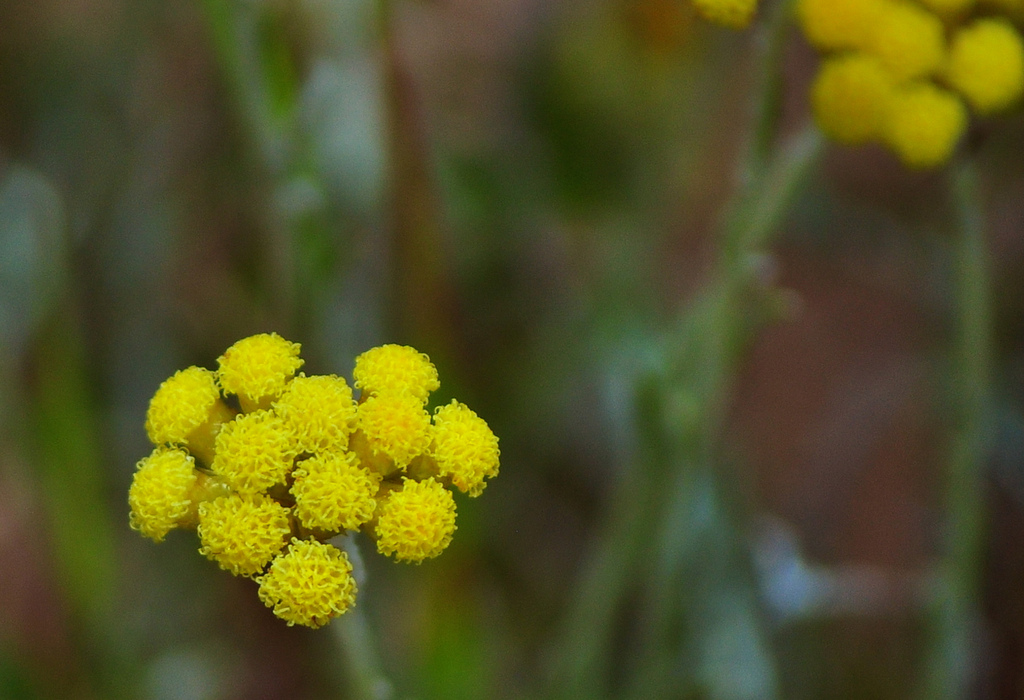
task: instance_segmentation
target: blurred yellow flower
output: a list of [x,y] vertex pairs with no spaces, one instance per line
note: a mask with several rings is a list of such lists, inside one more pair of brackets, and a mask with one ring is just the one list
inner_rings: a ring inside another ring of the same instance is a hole
[[808,40],[820,50],[862,49],[867,46],[870,30],[877,22],[885,0],[799,0],[796,9],[798,21]]
[[928,82],[906,84],[897,90],[891,101],[885,129],[885,141],[908,167],[925,168],[937,166],[947,161],[966,127],[968,117],[964,105],[955,95]]
[[1024,43],[1014,26],[1004,19],[986,18],[976,21],[958,31],[953,38],[947,69],[947,76],[951,86],[961,93],[974,109],[982,115],[1007,108],[1019,99],[1024,89]]
[[757,0],[692,0],[694,6],[700,15],[709,21],[735,29],[741,29],[747,26],[752,19],[757,8]]
[[878,13],[868,33],[865,50],[878,57],[885,67],[900,81],[923,77],[937,73],[943,65],[946,53],[943,23],[937,16],[921,7],[906,0],[892,0],[881,3],[882,11]]
[[894,90],[894,79],[875,57],[860,53],[850,53],[828,58],[823,62],[811,89],[812,108],[818,125],[827,136],[841,143],[852,145],[860,144],[879,139],[882,135],[890,100]]

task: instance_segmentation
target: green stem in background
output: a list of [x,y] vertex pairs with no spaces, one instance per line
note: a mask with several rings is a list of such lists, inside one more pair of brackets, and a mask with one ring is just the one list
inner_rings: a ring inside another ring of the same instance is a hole
[[[389,700],[394,697],[394,689],[383,670],[376,639],[365,611],[365,606],[358,604],[331,624],[331,628],[345,656],[348,688],[351,700]],[[366,571],[359,547],[353,536],[346,536],[333,540],[348,554],[353,566],[353,574],[360,589],[364,587],[366,580]]]
[[[553,696],[600,698],[608,693],[608,678],[617,618],[639,578],[647,573],[644,553],[649,551],[658,522],[674,522],[679,512],[663,513],[678,459],[678,444],[695,436],[716,437],[728,384],[726,380],[751,330],[750,293],[756,292],[756,254],[779,224],[822,150],[822,138],[816,130],[808,128],[776,153],[775,144],[780,98],[782,49],[791,8],[790,0],[778,2],[760,45],[758,78],[749,141],[738,166],[740,190],[732,199],[723,219],[724,232],[719,267],[709,286],[683,318],[680,329],[666,341],[668,376],[651,376],[639,383],[635,417],[640,435],[636,461],[622,476],[613,494],[609,518],[597,543],[597,549],[586,564],[555,647],[549,687]],[[678,552],[666,553],[667,566],[674,570]],[[647,638],[652,642],[661,634],[656,630]],[[697,437],[704,448],[711,444],[707,439]]]
[[393,307],[395,328],[390,329],[397,337],[425,350],[433,357],[452,357],[452,340],[455,336],[450,309],[453,296],[445,266],[443,233],[444,217],[436,185],[435,170],[422,110],[417,98],[414,81],[396,37],[392,3],[387,0],[379,0],[378,17],[384,63],[386,126],[389,171],[388,194],[392,242]]
[[[730,211],[718,271],[701,298],[690,308],[672,345],[677,351],[670,361],[663,387],[668,411],[661,421],[665,425],[667,453],[661,458],[671,465],[669,477],[657,486],[668,494],[652,537],[654,562],[646,585],[640,639],[637,645],[638,669],[632,685],[633,698],[661,696],[674,683],[671,671],[693,640],[686,640],[686,627],[708,634],[710,626],[726,622],[699,618],[727,604],[729,625],[740,621],[749,640],[742,643],[761,665],[755,670],[754,659],[748,660],[749,685],[761,686],[760,697],[773,697],[774,671],[765,646],[751,566],[746,565],[741,529],[734,524],[716,468],[718,445],[736,370],[758,325],[756,310],[767,290],[759,285],[753,260],[778,226],[823,150],[823,138],[813,127],[789,140],[753,184],[757,196],[736,198],[738,211]],[[736,678],[715,680],[704,674],[703,683],[739,683]],[[738,689],[711,693],[718,698],[746,692]],[[732,602],[716,601],[731,584]]]
[[[298,76],[280,32],[273,24],[274,17],[259,14],[268,10],[265,6],[231,0],[202,0],[215,48],[230,91],[236,104],[254,165],[262,172],[276,196],[297,179],[309,177],[311,168],[302,149],[298,123]],[[282,211],[271,202],[263,212],[269,252],[268,298],[274,301],[276,318],[284,325],[283,332],[303,335],[293,325],[302,324],[309,300],[300,296],[299,280],[309,287],[314,271],[305,269],[296,254],[304,226],[322,224],[315,219],[316,212],[305,212],[302,216]],[[383,673],[371,627],[362,607],[357,606],[331,625],[346,658],[348,696],[361,700],[386,700],[393,695],[391,684]],[[353,543],[346,547],[355,561],[360,559]],[[381,2],[383,16],[387,2]]]
[[116,698],[130,695],[123,676],[124,651],[117,646],[114,622],[117,561],[114,531],[106,504],[105,465],[87,369],[85,343],[72,304],[65,302],[39,331],[35,347],[36,373],[29,400],[29,420],[34,458],[46,504],[60,582],[85,635],[84,643],[94,652],[94,677],[102,696]]
[[976,668],[980,570],[985,533],[984,474],[989,437],[992,365],[994,346],[991,310],[992,285],[978,175],[975,163],[967,158],[950,170],[949,188],[955,215],[953,274],[955,336],[952,356],[951,415],[952,425],[944,485],[945,549],[939,568],[931,616],[922,697],[928,700],[950,700],[969,697]]
[[298,272],[295,268],[295,224],[286,213],[274,206],[275,197],[280,196],[289,179],[296,176],[299,165],[294,144],[297,86],[281,87],[282,82],[295,82],[295,71],[282,65],[288,58],[287,50],[276,45],[261,32],[262,12],[267,11],[262,5],[225,0],[201,0],[214,48],[229,93],[236,107],[251,165],[272,188],[261,216],[267,252],[264,263],[267,268],[268,299],[285,334],[294,335]]

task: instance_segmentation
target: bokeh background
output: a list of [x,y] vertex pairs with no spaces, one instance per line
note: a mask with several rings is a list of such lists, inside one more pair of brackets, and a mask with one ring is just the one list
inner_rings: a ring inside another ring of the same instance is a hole
[[[949,527],[948,436],[955,427],[955,249],[945,172],[909,172],[882,149],[829,147],[806,179],[769,245],[751,263],[773,299],[718,402],[726,408],[712,472],[723,505],[678,524],[682,575],[658,579],[663,543],[642,536],[607,598],[609,622],[595,686],[562,663],[580,637],[579,591],[602,592],[593,563],[616,537],[616,512],[638,481],[669,490],[669,474],[649,467],[653,429],[637,393],[666,352],[666,332],[713,278],[722,212],[743,180],[737,166],[748,132],[769,0],[751,31],[733,32],[700,21],[683,0],[7,0],[0,4],[0,698],[152,698],[161,700],[361,697],[352,670],[367,653],[389,679],[376,696],[437,699],[564,697],[779,698],[910,698],[923,687],[934,639],[927,594]],[[231,577],[197,554],[194,533],[175,532],[158,546],[128,529],[126,494],[135,465],[150,450],[143,427],[147,401],[163,379],[191,363],[209,367],[235,339],[270,330],[302,344],[307,372],[349,375],[355,355],[380,342],[411,343],[435,360],[443,380],[437,403],[458,395],[488,421],[502,442],[501,474],[478,499],[459,498],[459,531],[445,555],[419,566],[394,565],[360,536],[366,570],[359,600],[365,629],[340,618],[322,631],[288,628],[259,603],[252,582]],[[1020,109],[974,126],[966,144],[979,169],[992,294],[992,380],[977,476],[983,491],[975,605],[946,634],[969,639],[945,664],[965,667],[967,697],[1016,699],[1024,694],[1024,116]],[[797,131],[810,120],[806,92],[818,58],[794,29],[783,39],[780,134]],[[668,633],[651,637],[644,628],[651,591],[683,601]],[[663,646],[670,668],[661,685],[646,688],[636,677]]]

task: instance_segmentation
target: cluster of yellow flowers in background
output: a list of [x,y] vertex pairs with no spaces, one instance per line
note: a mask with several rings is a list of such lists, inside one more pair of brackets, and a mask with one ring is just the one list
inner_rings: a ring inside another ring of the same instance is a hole
[[1024,10],[1024,0],[990,0],[988,7],[979,7],[975,0],[798,0],[798,20],[809,41],[826,54],[812,88],[811,102],[818,125],[831,138],[847,145],[883,142],[910,168],[927,168],[942,164],[949,158],[970,120],[964,100],[977,115],[989,115],[1012,107],[1024,92],[1024,41],[1008,17]]
[[735,29],[740,29],[746,27],[752,19],[757,8],[757,0],[692,0],[693,5],[700,15],[709,21]]
[[352,378],[360,394],[358,402],[344,377],[298,375],[300,346],[272,333],[240,339],[219,358],[217,372],[194,366],[178,372],[161,385],[149,404],[145,429],[156,449],[139,463],[129,492],[130,526],[159,543],[173,528],[196,528],[202,554],[235,575],[254,578],[260,599],[287,623],[319,627],[354,605],[356,588],[347,554],[326,541],[340,534],[362,530],[375,540],[378,551],[399,561],[418,562],[439,555],[448,545],[456,528],[452,486],[476,497],[499,471],[499,442],[484,420],[457,400],[427,413],[428,395],[439,387],[438,372],[427,356],[407,346],[383,345],[358,356]]

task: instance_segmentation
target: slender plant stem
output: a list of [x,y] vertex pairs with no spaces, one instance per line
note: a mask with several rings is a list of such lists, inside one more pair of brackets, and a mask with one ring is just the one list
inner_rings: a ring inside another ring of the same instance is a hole
[[993,348],[990,263],[985,238],[984,216],[975,162],[967,159],[950,170],[949,187],[957,225],[952,253],[955,326],[951,391],[952,424],[945,478],[946,550],[936,578],[938,585],[932,608],[922,696],[928,700],[950,700],[969,697],[976,670],[977,653],[975,632],[978,624],[980,569],[985,532],[984,471],[988,442]]
[[[576,595],[570,606],[553,660],[551,680],[552,696],[600,698],[608,692],[607,679],[615,620],[626,597],[646,568],[642,553],[651,540],[657,521],[673,522],[676,512],[662,516],[673,466],[671,442],[693,434],[716,435],[722,409],[705,410],[714,403],[721,405],[728,385],[726,378],[734,363],[728,359],[740,350],[737,338],[749,332],[746,297],[754,278],[753,255],[774,231],[822,149],[822,139],[815,129],[807,129],[777,153],[773,146],[777,131],[782,50],[791,2],[783,0],[776,5],[762,41],[750,137],[738,168],[740,188],[723,217],[724,232],[720,265],[704,296],[685,314],[680,331],[667,340],[666,347],[684,347],[684,358],[668,357],[668,365],[697,365],[696,385],[676,382],[674,390],[665,390],[674,377],[648,377],[638,391],[636,415],[641,434],[637,463],[623,474],[614,494],[609,517],[593,556],[586,563]],[[674,569],[678,556],[667,556],[660,566]],[[681,406],[688,419],[672,420]],[[661,635],[657,629],[650,636],[652,647]],[[664,593],[655,593],[655,599],[665,601]]]
[[[234,102],[251,163],[273,187],[282,186],[294,167],[294,145],[291,138],[293,125],[287,120],[276,116],[271,91],[270,82],[261,53],[258,30],[260,6],[228,0],[201,0],[213,44],[227,88]],[[296,280],[294,256],[294,234],[284,214],[268,202],[262,213],[263,232],[269,253],[266,257],[269,285],[274,291],[267,298],[273,305],[278,322],[285,325],[281,330],[290,334],[296,310]],[[271,191],[270,201],[279,192]]]
[[[394,689],[384,672],[378,652],[378,645],[364,606],[357,605],[332,624],[332,630],[345,655],[348,689],[352,700],[389,700],[394,697]],[[352,535],[333,540],[348,554],[353,567],[353,574],[360,589],[365,587],[367,573],[358,544]]]

